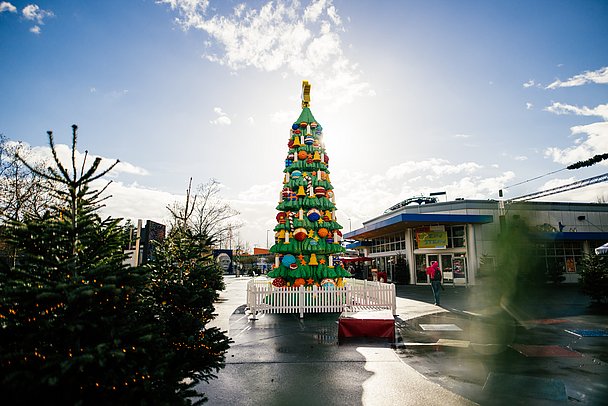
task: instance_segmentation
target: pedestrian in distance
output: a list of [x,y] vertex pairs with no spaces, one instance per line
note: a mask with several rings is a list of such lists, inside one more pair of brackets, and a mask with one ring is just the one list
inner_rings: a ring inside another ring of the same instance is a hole
[[426,268],[426,272],[429,276],[431,281],[431,285],[434,297],[434,304],[438,306],[440,305],[440,290],[444,288],[441,283],[442,281],[442,276],[440,268],[439,270],[439,265],[437,261],[433,261],[430,267]]

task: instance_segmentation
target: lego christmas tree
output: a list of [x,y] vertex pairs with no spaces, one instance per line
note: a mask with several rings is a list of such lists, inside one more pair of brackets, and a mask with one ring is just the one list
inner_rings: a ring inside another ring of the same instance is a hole
[[322,126],[316,121],[310,109],[310,84],[304,80],[302,87],[302,113],[289,129],[288,152],[285,162],[283,185],[279,198],[277,224],[275,228],[275,243],[269,250],[276,255],[273,270],[268,274],[273,280],[275,286],[290,286],[315,285],[327,287],[340,285],[343,277],[351,277],[350,273],[345,270],[339,260],[338,254],[345,251],[341,244],[342,237],[341,226],[337,221],[336,214],[335,197],[328,167],[329,159],[324,146]]

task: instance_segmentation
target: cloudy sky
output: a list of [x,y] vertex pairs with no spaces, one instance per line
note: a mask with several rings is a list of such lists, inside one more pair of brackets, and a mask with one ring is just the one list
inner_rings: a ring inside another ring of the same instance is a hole
[[[461,1],[408,0],[230,1],[196,0],[16,1],[0,1],[0,132],[9,139],[23,141],[39,152],[47,145],[46,130],[53,129],[57,143],[70,144],[71,124],[79,125],[79,150],[124,163],[112,173],[111,199],[105,210],[111,216],[163,220],[169,215],[164,206],[182,197],[191,176],[196,185],[214,178],[222,184],[222,194],[241,214],[240,238],[253,246],[266,246],[267,231],[273,229],[290,125],[299,117],[301,80],[312,82],[311,109],[323,128],[340,222],[348,232],[405,198],[445,191],[448,198],[496,199],[502,187],[506,197],[515,197],[607,173],[607,162],[583,169],[562,171],[567,165],[608,151],[608,2],[603,0]],[[547,200],[595,202],[600,197],[608,198],[607,183],[550,196]]]

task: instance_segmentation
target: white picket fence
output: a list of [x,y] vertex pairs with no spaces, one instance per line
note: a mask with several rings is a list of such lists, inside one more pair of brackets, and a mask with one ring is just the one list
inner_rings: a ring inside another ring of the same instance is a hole
[[390,309],[395,316],[396,312],[396,296],[395,285],[378,282],[363,281],[350,278],[345,280],[345,287],[323,288],[315,286],[309,287],[302,286],[277,288],[271,284],[271,279],[259,277],[249,281],[247,287],[247,306],[254,316],[258,313],[299,313],[301,318],[307,313],[340,312],[359,308],[372,309]]

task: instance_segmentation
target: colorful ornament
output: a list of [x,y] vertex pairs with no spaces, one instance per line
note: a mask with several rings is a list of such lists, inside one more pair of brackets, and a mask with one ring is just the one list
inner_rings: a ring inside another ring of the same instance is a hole
[[285,199],[287,199],[289,195],[289,191],[290,192],[292,191],[287,187],[286,187],[282,189],[282,197]]
[[286,168],[291,166],[293,163],[293,161],[288,159],[286,159],[285,162],[285,166]]
[[321,160],[320,156],[319,151],[314,151],[313,159],[312,157],[313,162],[320,162]]
[[289,190],[287,198],[284,200],[289,201],[295,201],[297,200],[297,196],[296,193],[290,190]]
[[[318,186],[314,188],[314,192],[316,196],[320,198],[325,196],[326,194],[326,189],[322,186]],[[293,177],[293,174],[292,175]]]
[[304,150],[300,150],[297,155],[298,157],[298,159],[303,160],[307,159],[308,155],[308,153]]
[[307,217],[311,222],[315,222],[319,220],[321,216],[319,210],[315,208],[311,208],[307,213]]
[[287,284],[286,280],[281,277],[277,277],[272,281],[272,285],[276,287],[283,287],[287,286]]
[[303,186],[299,186],[298,191],[296,194],[296,196],[301,197],[305,197],[306,195],[305,191]]
[[329,278],[326,278],[322,280],[321,279],[320,286],[326,289],[332,289],[336,287],[336,284],[334,280]]
[[306,282],[303,278],[297,278],[294,282],[292,286],[294,287],[298,287],[303,286],[307,283]]
[[305,122],[301,122],[300,125],[300,127],[304,128],[307,127],[308,124]]
[[294,134],[301,134],[301,130],[297,129],[294,131]]
[[295,123],[292,125],[292,129],[294,130],[297,130],[299,126],[297,123]]
[[326,228],[320,228],[317,231],[317,235],[318,233],[319,237],[324,238],[328,236],[329,234],[329,230]]
[[281,262],[284,266],[288,267],[292,264],[296,263],[296,259],[293,255],[289,254],[287,255],[286,255],[282,258]]
[[297,263],[293,263],[289,265],[289,267],[292,271],[293,270],[297,269],[298,265]]
[[308,145],[312,145],[314,142],[314,137],[310,136],[306,136],[304,140],[305,144]]
[[291,176],[293,179],[297,179],[302,176],[302,172],[298,170],[294,170],[291,174]]
[[318,124],[316,122],[312,122],[310,125],[313,129],[317,127]]
[[292,141],[292,147],[290,148],[300,147],[301,145],[300,141],[300,137],[299,136],[295,136]]
[[312,253],[309,260],[308,265],[315,266],[319,265],[318,264],[316,256],[316,254]]
[[303,241],[307,238],[308,234],[306,229],[301,227],[296,229],[295,229],[293,233],[294,238],[298,241]]
[[276,217],[277,220],[279,224],[285,224],[286,220],[286,216],[287,216],[285,212],[279,212]]

